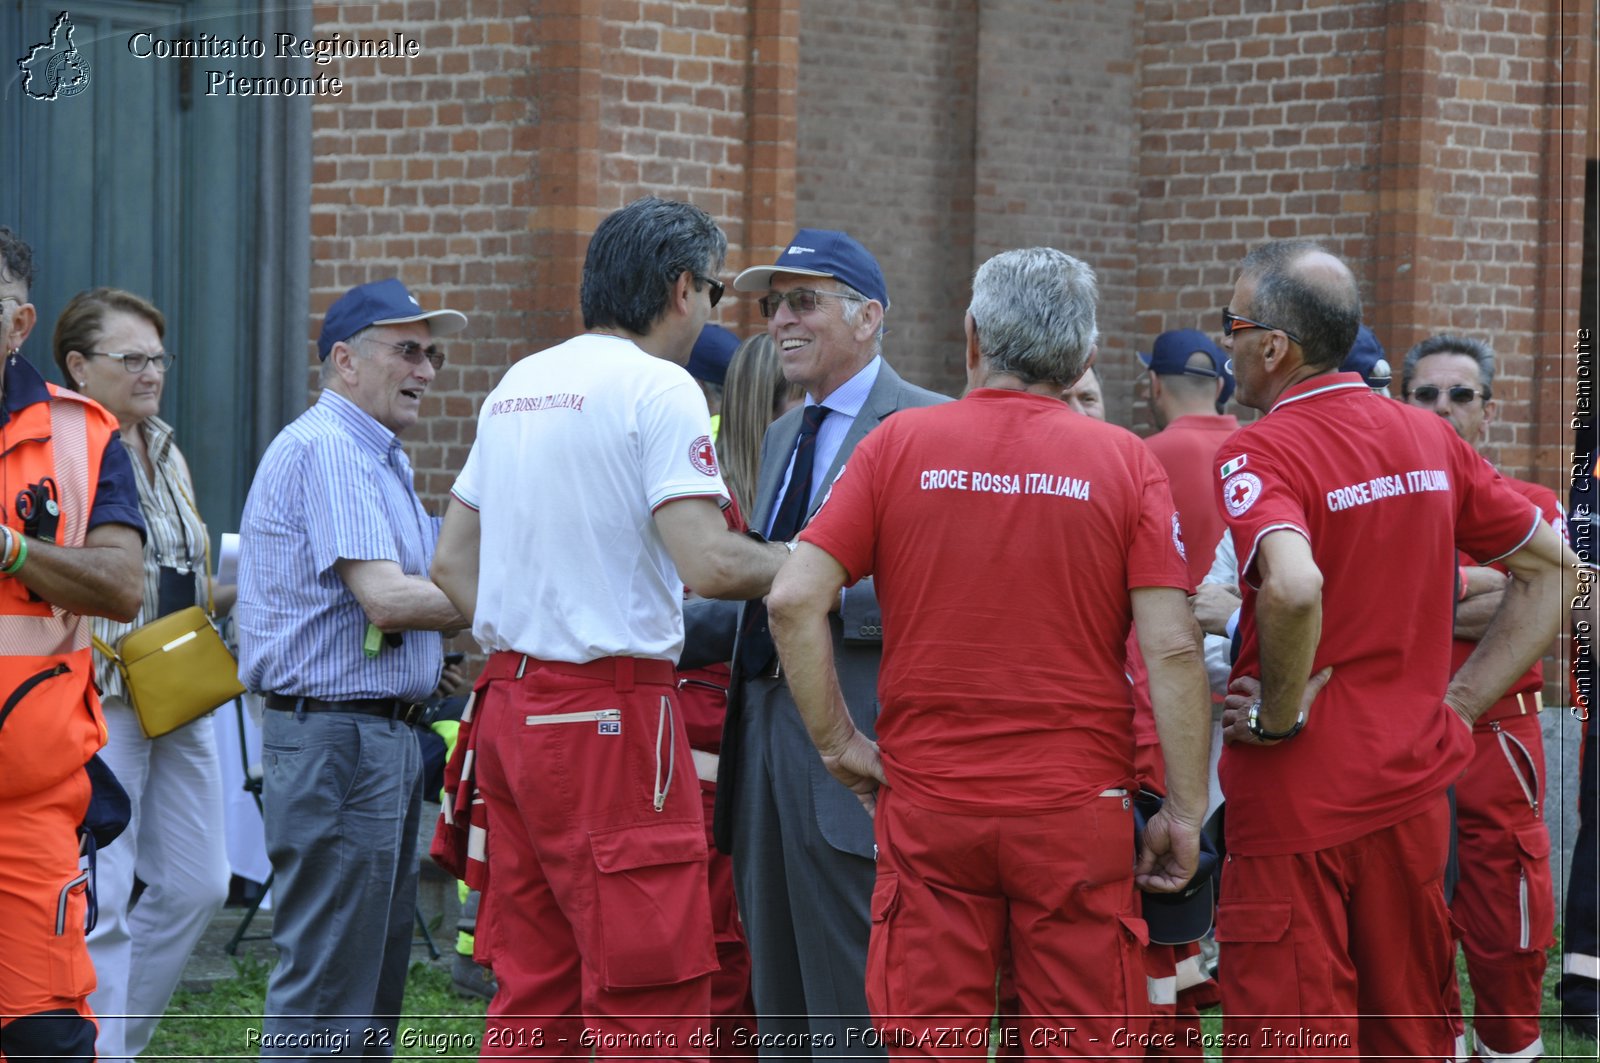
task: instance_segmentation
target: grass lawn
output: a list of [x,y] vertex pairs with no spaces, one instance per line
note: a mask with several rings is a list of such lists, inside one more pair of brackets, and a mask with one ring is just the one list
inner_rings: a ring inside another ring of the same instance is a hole
[[[236,958],[237,975],[206,992],[182,991],[175,995],[143,1058],[206,1063],[216,1060],[255,1059],[259,1053],[260,1018],[271,964],[254,958]],[[452,990],[448,971],[420,961],[411,967],[395,1051],[396,1059],[476,1060],[483,1031],[484,1001],[461,999]],[[361,1057],[361,1046],[355,1045],[340,1053],[339,1058]]]
[[[178,992],[143,1058],[202,1063],[217,1060],[256,1058],[259,1045],[251,1039],[252,1032],[258,1033],[269,965],[259,959],[236,959],[237,975],[207,992]],[[395,1059],[476,1060],[483,1029],[484,1003],[460,998],[451,991],[449,973],[431,964],[415,963],[411,970],[395,1053]],[[1596,1042],[1564,1033],[1552,992],[1560,973],[1560,946],[1552,949],[1546,979],[1543,1032],[1548,1059],[1596,1060]],[[1221,1033],[1220,1016],[1213,1011],[1202,1018],[1204,1031],[1213,1039]],[[1464,1006],[1470,1015],[1472,999],[1463,967],[1460,971]],[[1207,1058],[1220,1058],[1220,1050],[1208,1047]],[[340,1055],[360,1057],[359,1045]]]
[[[1545,977],[1541,1013],[1544,1017],[1541,1023],[1547,1060],[1595,1060],[1597,1056],[1596,1042],[1567,1033],[1560,1022],[1560,1006],[1553,994],[1561,973],[1560,928],[1557,932],[1558,944],[1550,949]],[[1464,958],[1458,953],[1457,962],[1458,983],[1462,994],[1464,1011],[1470,1018],[1475,1003],[1467,977]],[[1202,1015],[1202,1028],[1210,1041],[1221,1035],[1221,1016],[1215,1011]],[[1208,1046],[1207,1058],[1221,1058],[1220,1050]],[[1468,1051],[1472,1049],[1470,1028],[1468,1034]]]

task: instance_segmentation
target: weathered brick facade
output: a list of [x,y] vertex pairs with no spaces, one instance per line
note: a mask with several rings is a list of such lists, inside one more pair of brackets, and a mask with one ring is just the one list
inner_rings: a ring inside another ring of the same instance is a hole
[[[727,274],[768,258],[797,224],[849,228],[880,256],[893,294],[885,351],[907,377],[954,393],[969,274],[988,255],[1011,246],[1048,242],[1088,259],[1101,277],[1101,367],[1113,420],[1140,427],[1134,352],[1167,327],[1214,327],[1239,257],[1261,238],[1295,235],[1324,239],[1357,271],[1370,322],[1396,361],[1420,337],[1446,327],[1488,339],[1501,357],[1501,418],[1492,437],[1506,470],[1556,484],[1562,466],[1581,243],[1584,132],[1593,125],[1592,5],[1451,0],[925,0],[585,0],[408,0],[317,7],[318,33],[403,30],[422,41],[422,56],[407,63],[342,63],[352,94],[315,105],[312,321],[349,284],[396,272],[429,302],[456,306],[473,316],[471,338],[455,341],[411,446],[425,498],[438,505],[469,444],[476,405],[508,362],[577,329],[577,285],[588,234],[606,212],[647,191],[691,199],[721,219],[731,240]],[[760,326],[751,299],[729,299],[720,320],[741,332]]]

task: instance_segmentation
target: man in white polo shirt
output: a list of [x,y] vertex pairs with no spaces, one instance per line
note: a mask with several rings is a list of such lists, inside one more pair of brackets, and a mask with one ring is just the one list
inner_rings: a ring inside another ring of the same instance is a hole
[[785,551],[729,532],[718,506],[728,498],[716,465],[706,403],[683,366],[723,287],[715,278],[727,241],[710,216],[686,204],[646,197],[610,215],[597,229],[587,253],[581,292],[586,334],[519,361],[484,402],[475,445],[455,486],[433,569],[434,579],[473,622],[474,637],[491,653],[472,712],[475,779],[487,813],[487,871],[477,937],[478,959],[492,966],[500,988],[489,1009],[485,1055],[597,1048],[601,1054],[704,1056],[690,1041],[709,1010],[709,974],[716,969],[705,872],[706,847],[698,784],[672,681],[683,638],[681,607],[685,582],[702,595],[748,599],[765,593]]

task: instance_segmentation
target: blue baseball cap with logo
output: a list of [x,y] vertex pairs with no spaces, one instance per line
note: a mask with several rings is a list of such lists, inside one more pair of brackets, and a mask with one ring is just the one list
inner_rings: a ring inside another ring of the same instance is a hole
[[336,343],[342,342],[364,329],[374,325],[392,325],[426,321],[433,336],[448,335],[462,330],[469,324],[464,314],[450,309],[424,311],[417,300],[397,277],[355,286],[333,303],[325,314],[318,340],[319,358],[325,361]]
[[798,231],[772,265],[751,267],[741,272],[734,280],[734,289],[743,292],[767,291],[773,274],[780,273],[831,278],[842,282],[888,309],[889,300],[885,281],[877,259],[846,232],[806,228]]

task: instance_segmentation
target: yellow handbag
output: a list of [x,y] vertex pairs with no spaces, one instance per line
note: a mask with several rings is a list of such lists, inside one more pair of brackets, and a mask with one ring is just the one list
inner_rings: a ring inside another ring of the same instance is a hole
[[[152,739],[173,731],[243,694],[246,690],[239,680],[237,662],[210,620],[211,590],[209,538],[205,539],[204,556],[208,607],[190,606],[158,618],[122,635],[113,649],[97,636],[92,636],[95,647],[113,663],[122,679],[126,696],[146,737]],[[187,491],[181,493],[198,521],[199,515]]]
[[123,681],[127,697],[147,738],[157,738],[206,714],[245,692],[239,680],[237,663],[203,609],[197,605],[182,609],[134,629],[119,639],[114,649],[95,636],[96,647],[114,663]]

